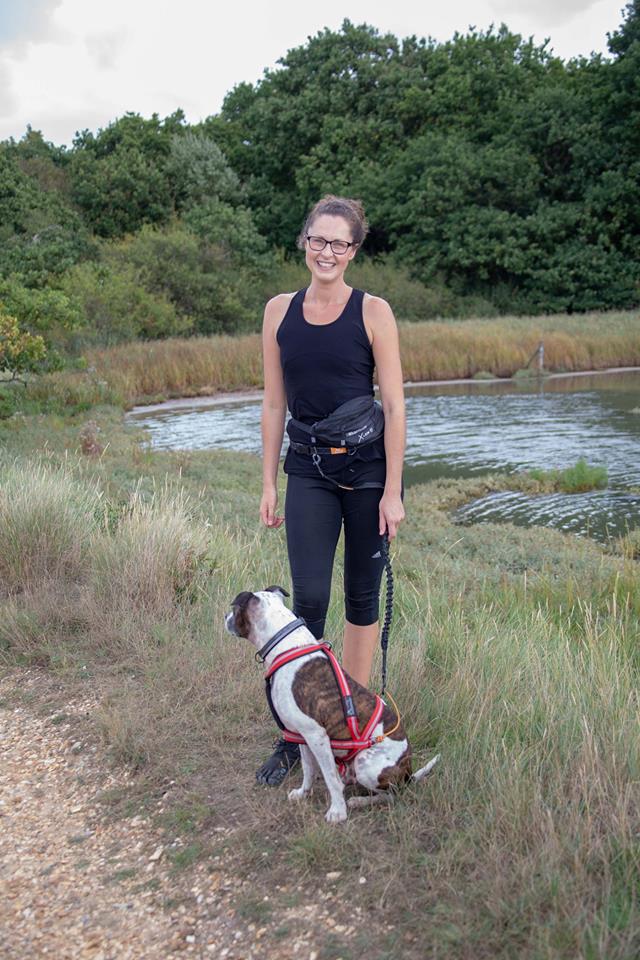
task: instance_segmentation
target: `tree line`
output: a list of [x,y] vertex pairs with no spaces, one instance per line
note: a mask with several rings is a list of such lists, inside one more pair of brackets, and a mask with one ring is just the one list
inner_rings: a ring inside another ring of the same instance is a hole
[[324,30],[287,54],[255,84],[240,83],[226,96],[220,113],[190,125],[181,110],[163,119],[128,113],[99,131],[78,132],[70,149],[53,145],[29,127],[23,139],[0,143],[0,302],[3,315],[16,319],[24,330],[47,341],[51,365],[87,341],[110,343],[133,338],[257,329],[265,296],[277,289],[295,252],[295,238],[309,206],[326,192],[362,197],[372,226],[363,254],[377,262],[384,296],[384,278],[399,274],[411,289],[411,303],[422,289],[426,312],[535,313],[633,307],[640,301],[640,0],[626,6],[622,25],[608,37],[610,56],[593,55],[566,61],[503,27],[454,35],[447,43],[413,37],[403,39],[345,21],[339,31]]

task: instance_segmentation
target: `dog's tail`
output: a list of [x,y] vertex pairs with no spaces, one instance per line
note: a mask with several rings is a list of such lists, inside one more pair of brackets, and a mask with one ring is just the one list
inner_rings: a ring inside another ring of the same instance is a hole
[[424,766],[412,774],[411,779],[412,782],[418,782],[425,778],[431,771],[440,758],[440,754],[437,754]]

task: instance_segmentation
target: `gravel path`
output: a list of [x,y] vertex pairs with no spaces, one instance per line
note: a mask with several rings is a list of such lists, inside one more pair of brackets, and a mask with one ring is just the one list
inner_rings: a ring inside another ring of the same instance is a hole
[[126,771],[112,769],[97,744],[82,740],[81,731],[86,731],[97,701],[87,698],[52,707],[42,695],[42,679],[35,670],[19,670],[0,678],[0,956],[5,960],[33,960],[37,958],[109,960],[142,960],[180,955],[223,958],[293,957],[314,960],[319,955],[310,940],[317,916],[299,910],[279,913],[279,922],[291,924],[297,935],[278,941],[269,927],[242,921],[234,908],[234,897],[246,891],[248,881],[233,874],[227,877],[214,861],[178,873],[170,868],[168,840],[141,816],[115,819],[108,817],[99,798],[104,791],[127,790],[133,784]]

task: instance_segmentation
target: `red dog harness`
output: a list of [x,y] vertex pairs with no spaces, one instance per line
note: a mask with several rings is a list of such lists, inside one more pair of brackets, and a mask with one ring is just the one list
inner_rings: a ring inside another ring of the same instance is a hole
[[376,703],[372,714],[362,731],[360,731],[357,713],[346,676],[328,643],[318,643],[302,648],[297,648],[284,652],[276,658],[265,674],[266,695],[272,713],[276,722],[282,731],[285,740],[292,743],[305,744],[305,739],[298,733],[286,729],[274,708],[271,695],[271,678],[282,666],[299,658],[318,651],[323,652],[331,664],[341,697],[345,719],[352,738],[330,740],[330,744],[341,774],[349,762],[361,751],[385,739],[385,735],[372,737],[372,732],[380,721],[385,705],[380,696],[376,695]]

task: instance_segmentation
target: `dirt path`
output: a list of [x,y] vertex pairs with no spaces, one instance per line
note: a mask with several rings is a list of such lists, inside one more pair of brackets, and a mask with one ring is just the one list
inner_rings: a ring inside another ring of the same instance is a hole
[[0,678],[0,956],[5,960],[88,958],[97,960],[142,960],[180,955],[235,960],[273,956],[312,959],[318,955],[304,928],[319,917],[299,917],[295,935],[275,944],[271,929],[241,919],[234,908],[234,898],[248,882],[208,862],[178,873],[171,868],[171,847],[181,844],[159,834],[143,816],[117,820],[106,816],[99,797],[106,791],[125,790],[132,785],[126,771],[111,769],[98,744],[82,738],[97,702],[88,697],[53,707],[42,695],[42,678],[36,671],[20,670]]

